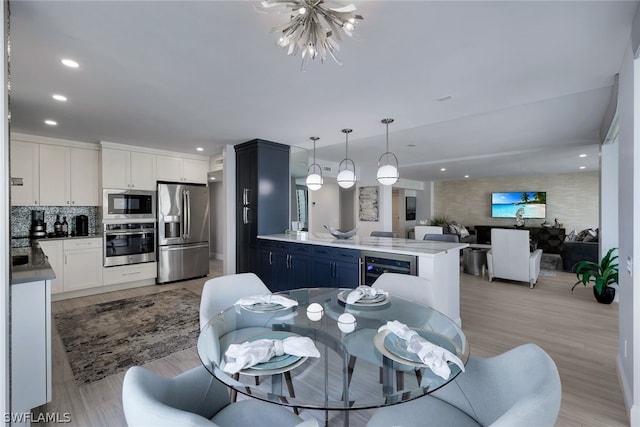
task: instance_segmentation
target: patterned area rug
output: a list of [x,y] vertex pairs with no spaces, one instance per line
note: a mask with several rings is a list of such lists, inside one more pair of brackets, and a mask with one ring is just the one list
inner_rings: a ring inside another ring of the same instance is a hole
[[176,289],[143,296],[78,308],[54,314],[55,323],[61,336],[77,385],[87,384],[124,370],[131,366],[144,364],[148,362],[196,345],[199,329],[199,312],[200,296],[186,289]]
[[540,276],[555,276],[557,271],[561,264],[561,259],[560,255],[550,254],[543,254],[541,259],[540,272]]

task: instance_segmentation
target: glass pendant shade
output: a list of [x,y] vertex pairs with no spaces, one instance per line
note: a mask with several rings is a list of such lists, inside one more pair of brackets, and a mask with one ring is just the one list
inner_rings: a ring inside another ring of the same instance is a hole
[[399,178],[398,160],[394,153],[389,152],[388,125],[395,120],[391,118],[387,118],[380,121],[386,125],[386,152],[381,155],[378,162],[377,180],[382,185],[386,186],[395,184]]
[[337,177],[337,181],[339,186],[346,189],[350,188],[354,185],[356,181],[356,177],[354,172],[349,169],[343,169],[338,173]]
[[307,176],[306,181],[307,188],[312,191],[314,191],[318,190],[322,187],[323,183],[323,179],[322,176],[316,173],[312,173]]
[[345,157],[340,163],[338,168],[337,181],[339,186],[346,189],[353,187],[357,180],[356,173],[355,163],[348,156],[348,134],[352,132],[352,129],[342,129],[342,132],[345,133],[346,139],[346,146]]
[[322,169],[319,164],[316,163],[316,141],[320,138],[316,137],[310,137],[311,140],[313,140],[313,163],[309,166],[306,180],[305,182],[309,191],[314,191],[318,190],[322,187],[323,183]]
[[385,185],[392,185],[397,182],[399,176],[398,169],[392,164],[384,164],[378,168],[377,175],[377,179],[380,184]]

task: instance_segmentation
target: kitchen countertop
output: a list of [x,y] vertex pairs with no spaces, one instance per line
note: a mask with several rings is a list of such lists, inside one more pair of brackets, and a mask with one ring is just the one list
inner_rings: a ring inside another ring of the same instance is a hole
[[34,241],[43,240],[41,241],[58,240],[78,239],[95,238],[103,238],[102,234],[90,234],[86,236],[77,236],[55,237],[42,237],[37,239],[32,239],[27,236],[13,236],[11,239],[11,244],[12,248],[29,247],[31,244],[32,240]]
[[451,250],[459,250],[470,245],[466,243],[456,243],[429,241],[400,238],[374,237],[364,237],[354,236],[348,239],[337,239],[328,233],[319,233],[300,232],[288,234],[258,235],[258,238],[262,239],[296,243],[321,245],[326,246],[383,252],[419,256],[432,256],[439,253],[447,252]]
[[12,262],[15,257],[25,257],[26,264],[18,265],[12,265],[11,270],[11,285],[54,279],[56,276],[47,259],[38,244],[32,247],[11,248]]

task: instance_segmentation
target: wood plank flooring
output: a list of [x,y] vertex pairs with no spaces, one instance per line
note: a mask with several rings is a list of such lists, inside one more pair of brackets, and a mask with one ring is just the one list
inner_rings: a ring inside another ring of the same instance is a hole
[[[540,277],[535,289],[529,289],[528,284],[496,281],[490,283],[486,277],[461,274],[461,313],[463,328],[470,342],[472,356],[485,357],[496,355],[523,343],[534,342],[544,348],[556,362],[560,373],[563,391],[558,426],[628,426],[629,422],[617,377],[616,360],[618,329],[618,305],[602,305],[595,302],[591,289],[580,287],[571,296],[570,289],[575,280],[573,274],[557,272],[556,276]],[[55,324],[52,330],[53,360],[53,402],[38,408],[43,412],[70,413],[73,426],[92,426],[101,427],[126,426],[121,403],[121,389],[124,373],[114,375],[88,385],[76,386]],[[172,288],[186,288],[200,294],[205,278],[160,286],[152,286],[57,302],[52,305],[54,311],[163,291]],[[195,347],[152,362],[145,366],[162,375],[172,376],[200,364]],[[374,410],[355,411],[350,414],[351,426],[363,426]],[[330,426],[343,426],[343,413],[331,411],[328,415]],[[325,412],[304,410],[300,417],[324,420]],[[213,261],[210,278],[221,274],[221,262]]]

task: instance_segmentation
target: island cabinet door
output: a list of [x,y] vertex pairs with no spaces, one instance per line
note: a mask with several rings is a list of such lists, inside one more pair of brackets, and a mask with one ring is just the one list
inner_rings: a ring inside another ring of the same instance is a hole
[[320,258],[314,257],[311,261],[311,287],[332,287],[333,281],[334,262],[330,259],[326,258]]
[[333,287],[339,287],[356,288],[359,284],[359,276],[360,278],[359,269],[359,263],[350,262],[336,261],[334,269],[335,273],[334,279],[333,284],[332,282]]

